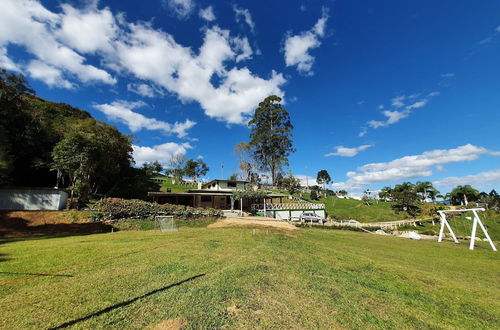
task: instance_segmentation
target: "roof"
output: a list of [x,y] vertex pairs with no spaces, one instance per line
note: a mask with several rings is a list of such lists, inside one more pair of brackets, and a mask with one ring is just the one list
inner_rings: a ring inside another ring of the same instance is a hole
[[249,183],[249,181],[245,180],[238,180],[220,179],[215,179],[205,183],[202,185],[203,187],[211,185],[213,183],[224,182],[228,182],[245,183]]

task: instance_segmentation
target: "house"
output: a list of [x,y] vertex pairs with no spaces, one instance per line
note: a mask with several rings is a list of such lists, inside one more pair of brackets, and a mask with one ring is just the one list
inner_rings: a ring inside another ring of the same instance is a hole
[[[213,208],[225,210],[234,209],[241,209],[249,210],[253,201],[248,199],[236,200],[232,198],[235,192],[243,190],[250,189],[250,182],[241,180],[229,180],[217,179],[204,183],[198,182],[198,189],[190,189],[184,192],[149,192],[148,196],[156,202],[160,204],[174,204],[205,208]],[[286,195],[276,194],[269,194],[269,198],[266,198],[266,202],[273,202],[273,200],[286,198]]]

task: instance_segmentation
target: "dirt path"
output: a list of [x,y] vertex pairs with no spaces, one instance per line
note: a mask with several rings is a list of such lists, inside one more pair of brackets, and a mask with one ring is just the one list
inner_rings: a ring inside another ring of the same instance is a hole
[[298,228],[292,224],[283,221],[279,221],[272,218],[256,217],[228,217],[220,220],[208,226],[208,228],[213,228],[236,227],[270,227],[289,230],[297,230]]

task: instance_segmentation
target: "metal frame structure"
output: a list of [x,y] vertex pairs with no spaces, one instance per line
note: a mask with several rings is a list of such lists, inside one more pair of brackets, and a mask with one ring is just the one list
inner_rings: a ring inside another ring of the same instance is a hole
[[445,227],[445,225],[450,232],[455,243],[459,243],[449,223],[446,218],[446,213],[460,213],[470,211],[473,213],[474,217],[471,235],[471,239],[469,247],[470,251],[474,249],[477,227],[479,225],[490,245],[493,251],[497,251],[495,246],[488,233],[477,212],[486,210],[483,208],[473,208],[471,209],[444,210],[438,211],[441,219],[441,226],[439,234],[438,242],[442,242]]

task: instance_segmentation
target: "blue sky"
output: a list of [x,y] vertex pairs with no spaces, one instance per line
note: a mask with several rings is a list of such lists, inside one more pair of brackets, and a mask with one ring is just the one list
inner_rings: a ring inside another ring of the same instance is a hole
[[294,145],[297,150],[290,158],[290,170],[302,180],[307,173],[313,178],[320,169],[327,169],[334,180],[333,188],[354,191],[374,189],[404,181],[430,180],[444,192],[458,184],[470,184],[487,191],[500,186],[500,64],[500,1],[229,1],[169,0],[127,1],[3,0],[0,15],[0,67],[24,73],[39,96],[86,109],[96,118],[117,126],[123,133],[134,134],[134,156],[137,162],[158,160],[165,163],[172,154],[182,153],[191,158],[202,157],[211,169],[206,178],[219,178],[223,162],[225,177],[237,171],[237,161],[232,151],[237,142],[248,141],[249,132],[245,124],[260,100],[271,94],[281,95],[295,125]]

